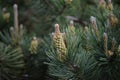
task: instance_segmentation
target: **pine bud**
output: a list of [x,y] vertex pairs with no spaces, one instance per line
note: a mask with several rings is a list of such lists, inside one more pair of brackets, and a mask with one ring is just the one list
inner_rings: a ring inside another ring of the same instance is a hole
[[19,33],[20,35],[20,39],[22,39],[24,32],[23,26],[24,25],[20,24],[20,29]]
[[92,24],[96,24],[96,19],[93,15],[92,17],[91,15],[90,20]]
[[71,27],[72,25],[73,27],[74,23],[71,19],[70,24]]
[[112,49],[110,50],[114,51],[115,47],[115,44],[116,42],[114,37],[112,40]]
[[70,25],[68,27],[69,31],[71,35],[75,34],[75,30],[74,23],[73,21],[70,21]]
[[99,33],[96,21],[96,18],[92,16],[90,17],[90,21],[91,21],[94,32],[97,37],[98,41],[100,41]]
[[85,33],[89,33],[87,32],[89,31],[87,26],[85,26]]
[[59,25],[60,24],[55,24],[55,34],[60,34]]
[[15,39],[14,28],[12,27],[10,27],[10,33],[13,41]]
[[14,25],[17,37],[18,35],[18,8],[17,4],[14,4],[13,9],[14,7]]
[[107,33],[105,33],[103,34],[104,44],[104,48],[106,56],[108,56],[107,52],[108,54],[108,46],[107,48],[108,44],[108,38]]
[[103,9],[107,8],[106,7],[106,3],[105,0],[99,0],[99,7]]
[[36,54],[37,52],[38,45],[38,41],[36,37],[33,37],[33,41],[32,39],[31,44],[29,50],[31,53],[32,54]]
[[[89,31],[87,26],[85,26],[85,28],[84,32],[86,36],[86,40],[90,40],[89,39],[88,31]],[[87,44],[86,46],[88,47]]]
[[94,16],[91,16],[90,19],[91,22],[94,30],[97,30],[97,26],[96,19]]
[[117,17],[113,14],[110,14],[109,19],[109,23],[110,21],[111,26],[115,26],[118,22],[118,21]]
[[[62,34],[59,29],[59,25],[57,24],[55,24],[55,32],[53,36],[53,42],[58,54],[58,58],[60,61],[64,59],[63,55],[64,57],[66,54],[66,48]],[[61,57],[61,56],[62,56],[63,57]]]
[[119,44],[118,48],[119,56],[120,54],[120,46]]
[[20,24],[20,30],[23,30],[23,24]]
[[118,52],[120,52],[120,44],[118,47]]
[[7,11],[6,8],[3,8],[2,11],[3,12],[5,13]]
[[65,0],[65,3],[69,5],[72,3],[72,0]]
[[12,27],[10,27],[10,32],[13,32],[14,30],[14,28]]
[[107,9],[111,11],[113,10],[113,6],[111,0],[108,0],[108,2]]
[[3,8],[2,13],[3,19],[7,21],[8,22],[9,22],[10,14],[10,13],[6,11],[6,8]]
[[109,57],[113,56],[114,53],[112,51],[108,50],[108,53]]

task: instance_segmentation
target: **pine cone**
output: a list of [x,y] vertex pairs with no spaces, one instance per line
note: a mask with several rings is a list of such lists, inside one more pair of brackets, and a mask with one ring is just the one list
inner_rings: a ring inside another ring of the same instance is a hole
[[68,27],[69,31],[71,35],[74,34],[75,34],[75,29],[73,21],[70,21],[70,25]]
[[114,14],[110,14],[109,21],[110,22],[112,26],[114,26],[118,23],[118,19],[117,18]]
[[10,14],[9,12],[6,12],[6,8],[3,8],[2,15],[4,20],[8,22],[9,22]]
[[31,54],[36,54],[37,52],[38,45],[38,41],[36,37],[33,37],[33,39],[31,43],[30,47],[29,51],[30,49]]
[[63,56],[67,55],[66,54],[66,48],[62,34],[63,33],[60,33],[59,29],[59,25],[57,24],[55,24],[55,32],[53,36],[53,42],[56,49],[57,49],[58,57],[60,61],[64,59]]

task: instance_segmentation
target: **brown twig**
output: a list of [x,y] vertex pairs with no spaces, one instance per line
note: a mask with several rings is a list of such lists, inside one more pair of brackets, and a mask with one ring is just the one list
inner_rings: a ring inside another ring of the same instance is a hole
[[66,16],[66,18],[72,20],[76,23],[82,24],[83,26],[87,26],[88,25],[87,21],[83,21],[82,19],[74,17],[75,16]]

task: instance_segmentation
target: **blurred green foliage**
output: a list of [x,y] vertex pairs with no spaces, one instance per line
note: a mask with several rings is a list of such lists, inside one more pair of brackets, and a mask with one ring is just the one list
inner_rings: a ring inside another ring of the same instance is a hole
[[[97,38],[92,35],[92,31],[90,31],[89,36],[91,40],[87,42],[86,36],[83,31],[85,26],[91,26],[89,20],[90,16],[95,16],[97,19],[98,28],[100,29],[100,32],[102,35],[106,25],[106,19],[108,18],[107,13],[98,8],[98,1],[100,0],[71,0],[73,1],[67,0],[0,0],[0,38],[1,44],[0,42],[0,47],[3,47],[3,48],[0,49],[0,58],[1,60],[1,55],[3,55],[2,51],[4,52],[4,45],[6,45],[5,50],[7,50],[6,47],[9,45],[13,48],[19,47],[21,49],[23,57],[25,57],[21,60],[24,61],[24,69],[19,77],[15,78],[17,76],[12,73],[11,75],[16,76],[12,79],[19,80],[60,80],[73,80],[97,80],[98,77],[100,80],[102,75],[107,73],[107,72],[103,72],[101,71],[107,68],[105,68],[97,65],[107,65],[108,70],[110,71],[110,68],[114,73],[115,71],[117,75],[113,75],[114,78],[115,77],[119,75],[116,71],[116,70],[120,71],[114,65],[111,67],[109,65],[109,61],[105,58],[101,60],[97,60],[101,57],[105,57],[105,54],[101,55],[102,51],[101,50],[103,44],[102,40],[99,44],[102,44],[99,46],[95,39]],[[51,46],[51,41],[52,41],[49,36],[54,29],[54,24],[59,22],[60,26],[60,30],[66,31],[68,26],[68,24],[71,20],[73,21],[76,28],[76,33],[77,41],[74,41],[74,36],[72,42],[71,35],[67,34],[66,43],[69,50],[67,55],[67,59],[66,63],[62,63],[56,59],[56,53],[53,46]],[[11,26],[15,27],[14,26],[14,16],[13,5],[17,3],[19,12],[18,16],[19,21],[19,25],[23,24],[25,32],[24,37],[23,35],[22,40],[18,40],[20,44],[16,45],[18,46],[12,44],[12,38],[10,30]],[[33,37],[37,37],[39,46],[38,44],[37,53],[32,55],[29,49],[33,40]],[[113,0],[114,9],[113,12],[119,20],[120,18],[120,0]],[[109,33],[109,35],[113,37],[114,36],[116,37],[116,41],[120,44],[119,33],[119,28],[120,23],[118,23],[117,27],[113,29],[113,31],[112,32],[118,31],[116,33]],[[4,55],[5,58],[8,62],[3,65],[3,66],[7,64],[11,59],[8,60],[9,56],[9,52],[14,50],[12,49],[9,51],[8,49],[7,53],[3,53],[8,55]],[[86,44],[90,45],[91,43],[95,50],[90,49],[86,46]],[[13,72],[15,71],[13,67],[7,68],[10,66],[8,66],[4,68],[12,69],[10,71],[4,70],[8,73],[12,70]],[[8,65],[14,64],[14,62],[17,63],[16,59],[20,57],[15,56],[13,63],[9,63]],[[117,63],[117,60],[116,55],[112,64]],[[112,78],[112,76],[109,77],[109,75],[112,75],[112,71],[110,74],[108,71],[108,75],[105,78]],[[7,75],[7,74],[1,71],[3,75],[2,76],[2,77]],[[85,51],[85,49],[89,49],[90,51]],[[16,55],[20,52],[15,52],[15,55]],[[89,54],[90,52],[95,54],[93,57],[93,54]],[[97,72],[98,70],[98,74],[94,74],[94,72]],[[97,55],[94,51],[98,51]],[[90,73],[94,70],[95,70],[92,74]],[[113,67],[115,67],[116,68],[114,71]],[[0,63],[0,69],[1,67],[1,61]],[[47,47],[45,46],[46,44],[47,42]],[[9,16],[8,14],[10,14],[10,18]],[[100,75],[98,75],[99,73],[100,71]],[[47,39],[43,39],[46,38],[47,36]],[[46,54],[47,51],[47,56]],[[76,53],[78,54],[73,54]],[[3,67],[2,70],[4,69]],[[116,80],[119,78],[115,79]],[[7,79],[2,79],[5,80]],[[110,38],[111,41],[111,37]]]

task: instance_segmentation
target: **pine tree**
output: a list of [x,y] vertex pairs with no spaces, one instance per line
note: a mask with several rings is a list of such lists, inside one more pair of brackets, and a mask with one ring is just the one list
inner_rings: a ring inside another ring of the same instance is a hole
[[[44,52],[44,46],[42,46],[44,42],[41,38],[38,38],[34,35],[28,36],[27,35],[25,32],[25,29],[21,23],[19,26],[18,15],[18,8],[17,4],[14,4],[13,8],[14,10],[14,27],[10,27],[10,29],[2,32],[0,32],[0,36],[1,42],[5,45],[0,45],[1,46],[0,57],[0,75],[1,73],[0,78],[3,80],[18,80],[27,79],[31,80],[36,79],[34,80],[39,80],[39,78],[44,79],[45,79],[47,75],[46,74],[47,66],[43,64],[44,61],[46,56]],[[17,73],[20,73],[19,77],[18,75],[17,77]],[[9,45],[10,45],[10,47],[6,46]],[[5,47],[3,46],[6,45]],[[20,72],[21,69],[21,74]],[[33,36],[33,38],[31,37]],[[16,49],[17,48],[19,49]],[[41,68],[42,67],[44,68]]]
[[[120,61],[119,50],[119,26],[120,25],[118,22],[119,16],[114,14],[118,14],[118,12],[115,12],[115,8],[114,8],[112,3],[111,0],[106,1],[102,0],[100,0],[98,6],[98,7],[96,10],[94,9],[90,11],[94,13],[93,14],[90,18],[90,22],[87,26],[80,28],[76,28],[75,30],[75,34],[71,35],[69,29],[69,27],[63,31],[65,31],[65,41],[63,36],[63,38],[66,48],[65,60],[64,58],[61,58],[59,61],[59,54],[61,54],[62,53],[57,51],[58,47],[53,44],[52,42],[48,41],[47,43],[47,47],[48,51],[46,53],[49,58],[47,63],[45,63],[49,65],[49,74],[56,77],[61,80],[119,80],[120,73],[120,69],[119,68],[120,64],[119,59]],[[55,31],[56,33],[56,28]]]
[[[111,0],[54,0],[1,0],[0,3],[0,61],[0,80],[52,80],[109,80],[119,80],[120,73],[119,64],[120,66],[119,59],[120,48],[119,31],[119,22],[120,16],[119,9],[119,0],[115,0],[111,2]],[[51,36],[45,36],[54,29],[53,25],[55,24],[55,32],[49,35]],[[15,3],[19,5],[19,8],[15,4],[13,10],[13,6]],[[20,13],[18,15],[18,8]],[[14,26],[12,25],[14,21]],[[45,39],[41,39],[45,37]]]

